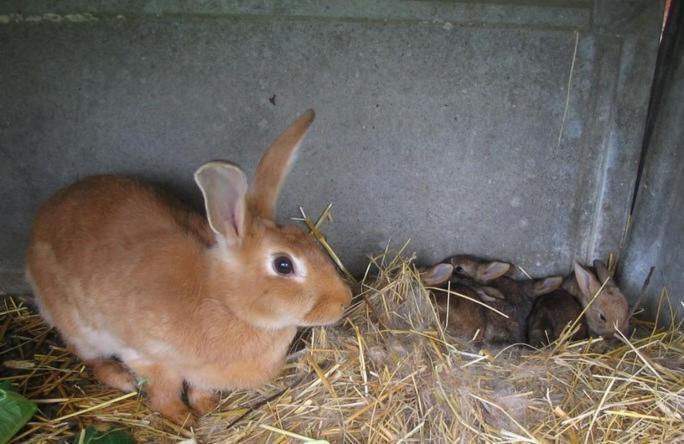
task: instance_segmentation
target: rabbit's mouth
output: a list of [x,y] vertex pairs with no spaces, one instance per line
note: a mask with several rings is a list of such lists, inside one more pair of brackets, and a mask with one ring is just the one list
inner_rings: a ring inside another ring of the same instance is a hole
[[338,303],[330,301],[317,303],[307,314],[302,321],[301,326],[305,327],[318,326],[324,326],[337,323],[342,317],[346,308],[349,303]]
[[629,336],[629,325],[623,325],[619,326],[615,325],[613,327],[605,328],[598,328],[595,334],[601,337],[606,340],[614,339],[621,335],[625,336]]

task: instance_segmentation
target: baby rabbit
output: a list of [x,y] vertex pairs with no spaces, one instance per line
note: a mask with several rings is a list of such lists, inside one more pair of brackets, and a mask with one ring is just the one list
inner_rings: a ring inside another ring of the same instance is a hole
[[[601,261],[594,261],[594,267],[596,274],[590,270],[576,263],[574,267],[574,272],[564,282],[563,289],[547,295],[537,300],[528,320],[528,343],[537,346],[544,345],[557,339],[567,324],[575,320],[580,314],[583,308],[589,305],[580,324],[579,330],[572,339],[581,339],[591,335],[601,336],[605,338],[612,337],[616,329],[620,330],[624,335],[628,334],[630,313],[628,302],[610,276],[607,269]],[[596,297],[598,291],[606,280],[608,281]]]
[[451,257],[444,261],[450,263],[453,267],[455,275],[471,279],[480,284],[485,284],[493,280],[505,275],[511,271],[511,264],[506,262],[498,261],[491,261],[470,255],[457,255]]
[[187,383],[187,398],[193,412],[200,415],[215,407],[219,390],[255,387],[278,375],[298,326],[327,325],[340,319],[352,293],[331,262],[310,235],[295,227],[278,225],[275,221],[276,200],[295,155],[315,115],[308,110],[280,135],[261,158],[251,188],[243,171],[230,162],[214,161],[204,164],[193,175],[204,197],[206,218],[164,197],[151,186],[128,178],[109,176],[87,177],[59,192],[40,208],[32,228],[27,255],[27,275],[42,316],[59,331],[68,347],[86,363],[101,382],[124,391],[134,390],[136,378],[144,381],[150,407],[176,423],[193,422],[191,411],[181,399],[183,383]]
[[452,256],[448,261],[454,268],[454,276],[457,281],[472,280],[479,284],[482,291],[498,300],[491,305],[507,314],[508,319],[494,313],[491,315],[498,316],[493,321],[500,325],[499,330],[506,332],[507,336],[504,340],[510,343],[524,343],[527,339],[527,319],[531,311],[536,298],[560,288],[564,278],[557,276],[552,276],[537,280],[527,280],[519,281],[506,276],[510,272],[511,264],[499,261],[490,261],[472,256],[464,255]]
[[[476,343],[492,340],[493,328],[488,326],[486,311],[488,309],[477,303],[461,297],[456,294],[448,294],[444,291],[434,290],[432,292],[441,322],[446,325],[447,331],[452,335],[464,340],[471,340]],[[439,263],[425,270],[421,275],[424,284],[441,289],[448,289],[452,292],[464,295],[480,302],[482,294],[489,300],[491,298],[482,291],[479,295],[473,286],[453,281],[449,285],[453,272],[453,266],[449,264]],[[487,300],[487,304],[492,301]]]
[[[560,286],[562,279],[558,277],[548,278],[540,281],[518,282],[508,278],[495,277],[494,273],[502,275],[508,271],[510,264],[505,266],[488,264],[471,257],[461,256],[462,260],[454,261],[456,265],[449,263],[436,264],[423,274],[425,284],[444,288],[449,280],[451,291],[466,295],[483,303],[507,315],[506,317],[486,307],[455,295],[449,296],[449,307],[445,307],[447,299],[445,292],[435,292],[438,309],[444,313],[444,321],[448,310],[448,331],[456,336],[472,339],[475,332],[480,331],[479,340],[492,344],[506,344],[524,342],[526,338],[526,320],[532,305],[532,297],[552,291]],[[482,276],[473,270],[478,270],[476,262],[482,264],[479,269],[487,273],[489,283],[499,283],[495,286],[483,286],[478,284],[476,277],[481,280]],[[473,272],[472,278],[466,275],[464,269]],[[498,282],[501,278],[506,281]]]

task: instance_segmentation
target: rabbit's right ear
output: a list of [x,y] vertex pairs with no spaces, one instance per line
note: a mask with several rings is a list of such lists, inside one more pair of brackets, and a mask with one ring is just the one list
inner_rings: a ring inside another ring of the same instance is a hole
[[226,241],[228,245],[234,245],[244,236],[247,216],[246,196],[248,184],[246,176],[240,168],[228,162],[220,161],[212,161],[201,166],[194,174],[194,178],[202,192],[209,224],[212,230]]
[[539,296],[550,293],[558,289],[562,285],[563,281],[563,276],[553,276],[542,279],[533,282],[531,292],[533,297]]
[[603,262],[599,260],[595,260],[593,263],[597,275],[599,280],[600,280],[602,284],[604,282],[608,279],[612,277],[611,276],[606,266]]
[[502,301],[506,299],[504,295],[497,289],[493,287],[478,287],[474,289],[475,291],[481,299],[485,302],[493,302]]

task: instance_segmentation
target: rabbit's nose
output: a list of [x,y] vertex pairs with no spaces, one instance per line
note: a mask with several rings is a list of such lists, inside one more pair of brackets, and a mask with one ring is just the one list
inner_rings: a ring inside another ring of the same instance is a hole
[[346,296],[344,300],[343,305],[344,307],[348,306],[351,302],[352,298],[352,292],[350,288],[347,288],[346,291]]

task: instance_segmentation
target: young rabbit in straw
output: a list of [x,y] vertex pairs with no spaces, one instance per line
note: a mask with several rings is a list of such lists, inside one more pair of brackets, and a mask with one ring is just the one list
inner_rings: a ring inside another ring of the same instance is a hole
[[563,282],[563,278],[559,276],[552,276],[536,280],[515,280],[509,277],[511,264],[500,261],[492,261],[468,255],[451,256],[447,261],[454,267],[454,279],[460,282],[471,280],[479,284],[480,290],[495,299],[491,305],[508,315],[507,319],[493,312],[488,315],[492,320],[506,336],[502,341],[513,343],[524,343],[527,339],[527,320],[536,298],[551,292],[559,288]]
[[[473,286],[451,281],[453,273],[453,265],[440,263],[424,270],[421,274],[421,279],[426,286],[436,287],[437,289],[432,291],[440,320],[451,335],[467,341],[471,340],[477,344],[492,339],[492,327],[488,327],[486,311],[488,308],[457,295],[460,294],[481,302],[481,296],[485,296],[490,303],[489,296],[483,293],[478,294],[477,290]],[[448,289],[452,292],[457,294],[447,294],[444,290]]]
[[506,262],[494,260],[488,260],[470,255],[455,255],[443,261],[452,265],[455,276],[470,279],[480,284],[486,284],[511,272],[511,264]]
[[629,305],[625,297],[612,279],[605,265],[599,261],[594,261],[595,272],[576,263],[573,272],[564,282],[563,289],[547,295],[537,300],[528,320],[528,342],[535,346],[547,344],[557,339],[567,324],[578,318],[584,307],[589,306],[580,322],[580,328],[572,339],[581,339],[591,335],[612,338],[616,330],[628,335],[630,314]]
[[[455,336],[467,339],[473,339],[492,344],[507,344],[524,342],[526,338],[526,320],[532,305],[532,296],[551,291],[560,286],[562,279],[554,277],[538,281],[520,282],[500,277],[508,271],[510,264],[496,265],[468,256],[460,256],[461,259],[435,265],[424,272],[422,276],[424,283],[441,288],[448,288],[453,292],[458,293],[485,304],[490,308],[461,297],[457,294],[452,294],[447,298],[446,291],[433,291],[442,322],[447,322],[447,330]],[[480,284],[482,276],[477,270],[484,272],[488,282],[497,282],[502,279],[507,279],[496,286],[485,286]],[[465,275],[466,270],[473,272],[472,276]]]
[[33,225],[27,255],[27,274],[43,317],[59,331],[70,350],[83,359],[100,381],[126,392],[135,389],[136,377],[143,381],[150,406],[176,423],[192,422],[191,411],[182,400],[182,387],[186,381],[188,402],[193,412],[200,415],[216,407],[218,390],[254,387],[267,382],[279,372],[298,326],[328,325],[340,319],[352,293],[331,262],[311,237],[298,228],[275,224],[276,199],[300,144],[315,115],[309,110],[281,134],[260,160],[251,189],[242,170],[229,162],[213,161],[199,167],[194,176],[204,198],[207,219],[162,196],[150,186],[128,178],[104,176],[86,178],[57,193],[39,211]]

